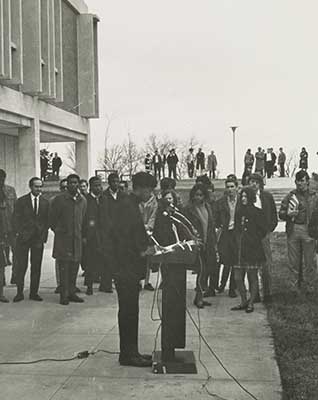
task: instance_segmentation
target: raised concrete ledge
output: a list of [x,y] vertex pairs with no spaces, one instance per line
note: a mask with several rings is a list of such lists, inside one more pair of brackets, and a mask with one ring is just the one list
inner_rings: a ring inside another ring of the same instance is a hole
[[0,121],[13,126],[14,127],[31,127],[31,122],[29,118],[25,118],[25,117],[2,110],[0,110]]
[[58,126],[53,125],[40,121],[40,128],[41,142],[46,142],[79,141],[85,141],[87,135],[75,131]]
[[84,1],[82,0],[63,0],[67,3],[76,11],[79,13],[88,13],[88,7]]
[[36,97],[31,96],[0,85],[0,111],[2,110],[7,113],[15,115],[18,118],[34,119],[39,118],[40,121],[58,127],[62,128],[68,131],[80,133],[84,135],[87,135],[89,131],[89,121],[85,118],[79,116],[61,109],[44,101],[40,100]]

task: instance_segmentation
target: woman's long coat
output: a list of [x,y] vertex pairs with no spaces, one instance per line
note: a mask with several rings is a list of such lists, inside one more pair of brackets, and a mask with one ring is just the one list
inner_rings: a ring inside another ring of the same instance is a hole
[[241,206],[236,215],[235,220],[235,231],[237,247],[237,257],[235,265],[246,266],[257,266],[262,264],[266,260],[262,243],[262,239],[266,236],[267,230],[267,226],[264,211],[254,206]]

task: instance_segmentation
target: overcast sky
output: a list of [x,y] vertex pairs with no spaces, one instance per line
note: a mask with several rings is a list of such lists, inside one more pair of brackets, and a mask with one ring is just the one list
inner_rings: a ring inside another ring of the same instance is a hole
[[111,127],[111,136],[114,143],[124,139],[129,129],[140,145],[150,133],[182,138],[196,135],[206,152],[214,149],[218,157],[222,176],[232,171],[232,154],[230,125],[237,125],[238,164],[241,164],[246,148],[251,147],[254,151],[258,145],[265,147],[273,146],[277,150],[281,145],[289,151],[305,146],[309,149],[311,170],[318,167],[317,144],[318,122],[317,114],[318,106],[318,4],[316,0],[308,0],[302,3],[295,0],[125,0],[86,0],[90,10],[100,16],[99,33],[100,89],[101,119],[92,123],[94,139],[92,159],[96,160],[104,138],[106,113],[114,117]]

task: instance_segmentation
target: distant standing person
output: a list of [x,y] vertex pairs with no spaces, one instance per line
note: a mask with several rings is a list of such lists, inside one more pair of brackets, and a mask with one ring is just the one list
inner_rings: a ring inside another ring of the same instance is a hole
[[151,155],[148,153],[147,152],[144,162],[145,168],[145,172],[149,173],[149,174],[151,173],[152,163]]
[[282,146],[279,150],[278,161],[278,163],[280,171],[280,177],[285,177],[285,172],[286,154],[284,152]]
[[190,148],[188,154],[186,158],[188,174],[188,176],[190,179],[193,178],[194,174],[195,164],[195,160],[194,149],[192,148]]
[[58,180],[59,179],[60,169],[62,165],[62,160],[58,155],[58,153],[55,153],[53,158],[52,161],[52,168],[53,176],[56,176]]
[[198,152],[196,155],[196,166],[197,174],[198,176],[203,174],[205,169],[205,154],[200,147],[198,150]]
[[254,163],[254,156],[251,152],[251,149],[247,149],[247,151],[244,158],[244,163],[245,171],[248,167],[249,168],[252,170]]
[[49,202],[41,196],[41,193],[43,184],[40,178],[35,177],[30,179],[29,183],[30,193],[19,198],[16,202],[13,217],[13,221],[14,231],[16,235],[16,268],[17,294],[13,301],[18,302],[24,300],[24,296],[23,292],[25,275],[28,267],[29,253],[31,253],[30,262],[31,260],[31,278],[29,299],[36,301],[43,301],[38,293],[40,282],[42,260],[43,256],[44,244],[47,240],[48,232]]
[[165,168],[167,160],[166,154],[163,151],[161,155],[162,163],[162,176],[164,179],[165,175]]
[[272,148],[268,148],[265,160],[265,166],[266,170],[267,178],[272,178],[274,174],[275,169],[276,157],[275,153],[274,153]]
[[154,174],[156,178],[160,180],[161,178],[162,160],[160,155],[158,151],[159,150],[155,150],[155,152],[152,159],[152,163],[154,170]]
[[208,157],[208,163],[207,167],[209,172],[209,178],[215,179],[216,178],[217,160],[216,156],[213,150],[212,150]]
[[177,177],[177,165],[179,161],[178,157],[175,151],[175,149],[171,149],[173,150],[170,150],[169,154],[167,157],[168,170],[168,174],[169,178],[173,177],[176,181]]
[[48,169],[48,159],[45,154],[42,153],[40,156],[40,165],[41,177],[42,181],[45,181],[47,175]]
[[257,173],[261,175],[262,176],[264,176],[265,164],[265,154],[264,150],[260,147],[258,147],[258,151],[255,154],[255,161],[256,159],[255,166],[255,173]]
[[303,170],[307,171],[308,167],[308,153],[305,148],[306,147],[303,147],[300,154],[300,159],[299,168]]
[[72,174],[67,177],[67,191],[56,196],[52,202],[49,220],[50,226],[55,235],[53,249],[53,258],[57,259],[60,271],[60,283],[61,287],[60,296],[60,305],[67,305],[71,302],[81,303],[85,301],[76,294],[76,280],[78,272],[79,264],[81,260],[82,252],[82,231],[85,213],[86,213],[87,202],[84,196],[79,193],[79,183],[80,179],[78,175]]
[[242,186],[246,186],[248,185],[249,177],[251,176],[252,172],[252,168],[253,167],[249,166],[244,170],[241,181]]

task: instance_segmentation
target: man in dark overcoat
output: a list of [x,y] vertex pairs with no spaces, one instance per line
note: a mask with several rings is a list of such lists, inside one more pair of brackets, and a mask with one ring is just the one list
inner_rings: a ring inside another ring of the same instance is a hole
[[102,194],[102,183],[99,177],[93,176],[89,181],[89,185],[90,191],[86,198],[87,202],[87,209],[84,224],[83,235],[85,239],[86,252],[87,256],[86,263],[86,270],[85,277],[87,288],[87,295],[93,295],[93,282],[100,278],[100,291],[105,292],[112,293],[112,278],[109,263],[106,261],[102,251],[100,236],[99,224],[100,206]]
[[24,299],[23,289],[24,291],[24,280],[28,265],[29,252],[31,255],[31,275],[30,292],[29,299],[42,302],[42,298],[38,295],[44,246],[47,240],[48,234],[48,226],[49,202],[41,196],[41,192],[43,183],[40,178],[34,177],[29,180],[30,193],[19,198],[15,205],[13,216],[13,226],[16,237],[16,246],[15,250],[16,264],[16,271],[17,293],[13,301],[18,303]]
[[67,190],[54,198],[51,205],[49,224],[55,235],[54,239],[53,256],[58,262],[60,273],[60,282],[61,286],[60,297],[60,304],[64,305],[68,305],[70,301],[79,303],[84,301],[82,298],[76,295],[76,280],[80,261],[82,254],[82,235],[83,223],[87,205],[86,199],[79,192],[79,183],[80,179],[76,174],[72,174],[67,177]]
[[106,248],[111,247],[114,260],[112,264],[114,278],[117,292],[119,309],[118,314],[118,318],[120,341],[120,352],[119,361],[121,365],[141,367],[147,367],[152,365],[151,356],[140,354],[138,348],[139,293],[139,281],[145,278],[146,268],[146,260],[143,256],[148,244],[148,239],[139,209],[139,202],[148,200],[156,184],[156,179],[151,175],[144,172],[139,172],[132,177],[133,192],[129,195],[123,196],[112,210],[113,215],[110,217],[107,211],[107,200],[104,199],[102,218],[100,226],[106,230],[103,238],[106,242]]

